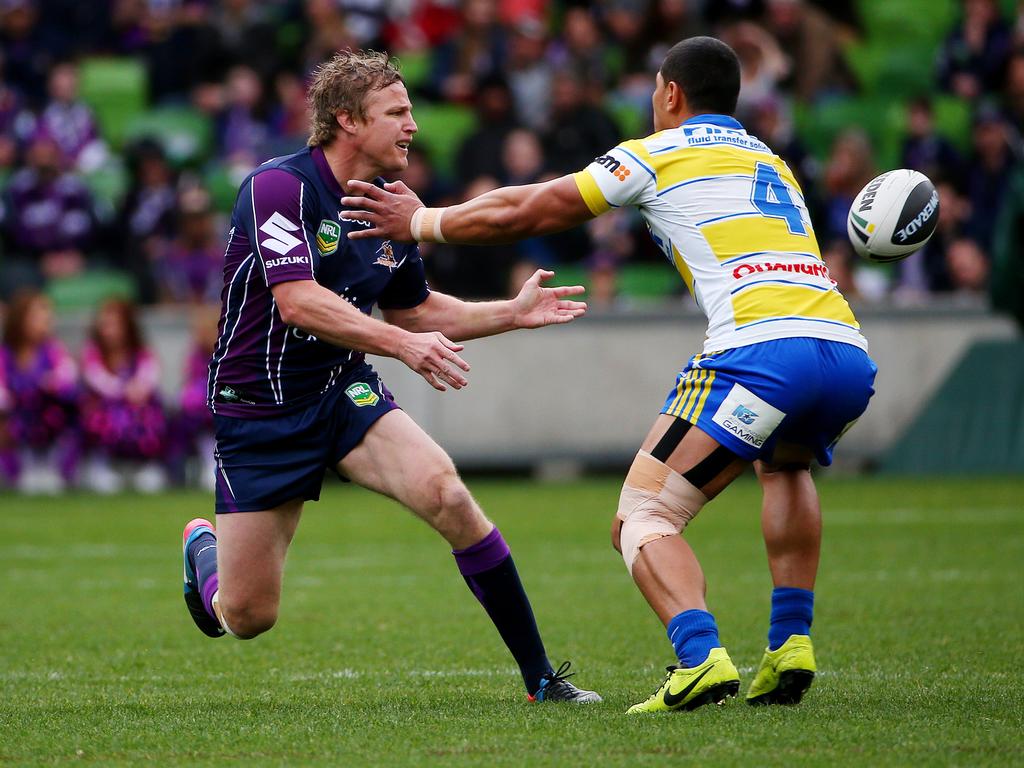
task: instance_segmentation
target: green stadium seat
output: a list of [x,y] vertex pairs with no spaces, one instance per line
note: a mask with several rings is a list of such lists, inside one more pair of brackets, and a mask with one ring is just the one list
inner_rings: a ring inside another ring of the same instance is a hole
[[413,115],[420,130],[415,141],[426,147],[438,172],[449,178],[453,177],[455,155],[462,142],[476,128],[476,116],[470,108],[458,105],[425,103],[415,107]]
[[91,192],[97,203],[111,210],[116,210],[127,191],[129,180],[127,170],[119,157],[111,156],[103,166],[82,175],[82,179]]
[[969,148],[971,139],[971,125],[972,117],[970,104],[958,98],[947,95],[943,95],[934,97],[933,104],[934,122],[936,131],[954,143],[961,151],[965,151]]
[[162,107],[135,116],[125,128],[125,137],[133,140],[148,137],[160,142],[172,163],[176,165],[194,165],[204,160],[211,153],[213,138],[213,130],[210,119],[202,113],[190,107]]
[[[677,271],[667,263],[637,263],[624,265],[618,270],[616,282],[620,296],[635,302],[647,302],[661,300],[678,294],[684,289],[684,285]],[[553,269],[557,273],[553,283],[560,285],[583,285],[589,289],[590,285],[589,269],[582,263],[556,265]]]
[[880,44],[884,43],[896,47],[906,45],[915,41],[928,42],[934,48],[946,35],[959,15],[961,3],[957,0],[859,0],[858,5],[859,14],[865,26],[867,38]]
[[424,83],[430,75],[431,63],[430,51],[410,51],[396,55],[400,71],[408,89],[411,92]]
[[216,210],[225,213],[231,212],[238,192],[239,182],[233,178],[227,167],[219,163],[209,165],[204,174],[204,185],[210,194],[213,205]]
[[107,142],[116,147],[121,146],[125,137],[125,129],[128,123],[146,109],[147,99],[147,78],[145,69],[141,62],[130,58],[91,58],[83,61],[80,67],[80,97],[94,110],[101,135]]
[[130,276],[120,271],[96,269],[87,271],[77,276],[52,280],[48,285],[46,291],[57,310],[90,310],[95,308],[105,300],[112,297],[135,299],[135,284]]
[[620,292],[623,296],[638,300],[650,300],[663,299],[679,292],[683,286],[683,282],[677,271],[667,263],[640,263],[626,265],[622,268],[618,276],[618,284]]
[[859,128],[867,133],[872,144],[877,165],[881,167],[893,167],[898,158],[905,120],[905,107],[903,101],[887,98],[846,98],[829,100],[813,106],[795,105],[794,116],[799,133],[815,156],[824,159],[828,157],[835,139],[843,131],[850,128]]
[[621,134],[625,138],[643,138],[653,131],[648,110],[637,106],[634,102],[611,97],[605,100],[604,106],[616,123]]

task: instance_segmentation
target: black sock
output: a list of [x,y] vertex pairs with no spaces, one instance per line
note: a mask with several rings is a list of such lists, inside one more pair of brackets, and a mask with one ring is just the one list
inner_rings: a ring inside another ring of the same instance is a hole
[[520,668],[528,694],[535,694],[540,687],[541,676],[552,672],[529,601],[508,548],[496,527],[483,540],[466,549],[453,551],[459,568],[467,584],[485,609]]

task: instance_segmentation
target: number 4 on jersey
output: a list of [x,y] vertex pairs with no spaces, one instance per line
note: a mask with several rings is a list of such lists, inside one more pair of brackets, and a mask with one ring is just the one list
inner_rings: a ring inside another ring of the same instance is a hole
[[807,230],[802,218],[801,211],[793,202],[789,188],[774,167],[768,164],[758,162],[756,167],[751,198],[751,202],[761,215],[767,217],[784,219],[791,234],[807,235]]

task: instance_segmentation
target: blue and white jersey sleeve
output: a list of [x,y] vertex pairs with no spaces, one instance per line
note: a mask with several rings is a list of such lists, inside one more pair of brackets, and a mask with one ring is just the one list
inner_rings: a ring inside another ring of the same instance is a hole
[[276,167],[255,174],[250,180],[248,193],[240,195],[237,210],[240,222],[247,235],[267,286],[289,281],[314,279],[315,264],[310,243],[314,242],[315,235],[310,222],[315,220],[307,209],[307,197],[314,195],[297,176]]

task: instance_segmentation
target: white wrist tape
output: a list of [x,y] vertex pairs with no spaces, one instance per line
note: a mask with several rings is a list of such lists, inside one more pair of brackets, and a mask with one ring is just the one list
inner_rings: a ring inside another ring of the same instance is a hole
[[418,242],[432,242],[443,243],[447,242],[442,233],[441,226],[442,218],[446,208],[433,208],[421,207],[415,211],[410,220],[410,228],[413,238]]

